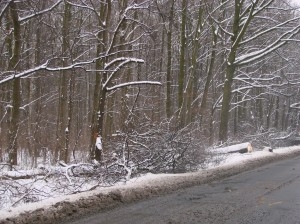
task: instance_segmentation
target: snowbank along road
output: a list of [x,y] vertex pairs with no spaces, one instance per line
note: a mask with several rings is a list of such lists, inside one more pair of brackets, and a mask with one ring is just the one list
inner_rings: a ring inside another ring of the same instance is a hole
[[70,222],[67,224],[104,224],[108,223],[113,224],[122,224],[126,223],[135,224],[151,224],[155,223],[160,224],[206,223],[221,224],[256,224],[260,223],[269,224],[293,224],[300,223],[300,216],[299,212],[300,202],[300,157],[275,163],[222,180],[203,185],[180,190],[169,195],[124,206],[103,213],[92,215],[77,221]]
[[[294,182],[292,177],[288,177],[287,173],[299,173],[299,167],[294,167],[290,170],[285,171],[278,168],[278,176],[274,180],[270,180],[270,185],[260,183],[265,177],[274,176],[277,172],[271,173],[260,172],[261,169],[252,171],[248,175],[252,173],[261,178],[261,180],[246,182],[250,177],[243,180],[226,179],[221,185],[214,182],[242,172],[256,169],[261,166],[286,159],[294,158],[300,156],[300,146],[286,148],[279,150],[274,153],[266,152],[257,152],[247,156],[248,158],[239,162],[193,173],[172,175],[155,175],[149,180],[140,178],[136,181],[138,184],[119,186],[105,189],[101,189],[77,195],[65,196],[51,200],[46,201],[21,208],[16,208],[9,211],[0,211],[0,224],[9,224],[14,223],[23,224],[66,223],[69,219],[71,224],[80,217],[93,217],[93,214],[100,213],[102,214],[95,219],[100,220],[100,216],[107,221],[95,223],[113,223],[106,212],[110,209],[117,208],[119,212],[124,212],[130,218],[131,222],[125,222],[122,215],[121,220],[125,223],[134,223],[133,217],[134,211],[139,211],[132,203],[151,197],[150,203],[160,200],[165,207],[160,207],[154,204],[140,210],[147,213],[149,207],[158,207],[160,213],[164,211],[155,222],[159,223],[194,223],[192,217],[199,217],[206,221],[200,223],[217,223],[218,219],[222,224],[226,221],[225,217],[235,213],[240,214],[242,218],[252,213],[251,208],[257,206],[261,206],[260,213],[270,205],[273,206],[285,205],[279,200],[269,202],[265,195],[268,191],[275,192],[283,186],[294,186],[297,181],[297,177]],[[190,216],[185,221],[167,212],[172,209],[181,215],[180,211],[185,211]],[[154,210],[149,211],[148,215],[143,213],[138,219],[138,223],[148,223],[147,217],[153,217]],[[171,195],[159,198],[152,198],[155,196],[161,196],[175,191],[179,198],[170,200],[171,204],[166,203]],[[247,194],[258,188],[261,186],[261,190],[251,195]],[[187,210],[193,204],[200,210]],[[144,200],[136,205],[139,207],[148,202]],[[250,201],[244,201],[242,195],[249,197]],[[280,176],[288,178],[287,180],[279,180]],[[219,216],[214,215],[214,210],[218,211]],[[189,187],[193,187],[186,190],[187,192],[180,190]],[[201,210],[201,206],[206,206],[206,209]],[[250,218],[246,223],[258,223],[256,222],[248,222]],[[118,218],[112,213],[112,217]],[[206,193],[205,189],[211,190]],[[232,201],[235,197],[237,201]],[[143,222],[140,217],[144,217]],[[82,222],[90,223],[84,220]],[[293,196],[293,192],[289,194]],[[176,208],[176,204],[180,206]],[[257,200],[253,201],[255,197]]]

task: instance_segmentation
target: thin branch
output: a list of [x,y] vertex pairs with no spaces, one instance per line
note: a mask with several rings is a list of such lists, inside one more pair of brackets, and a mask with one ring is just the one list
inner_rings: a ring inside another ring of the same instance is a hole
[[19,18],[19,22],[24,22],[32,18],[43,14],[53,10],[56,7],[62,2],[62,0],[58,0],[58,2],[57,2],[52,6],[51,7],[41,11],[33,13],[33,14],[26,16],[22,18]]
[[4,13],[8,7],[9,5],[12,1],[13,0],[8,0],[10,1],[7,1],[6,5],[5,5],[0,13],[0,22],[2,18],[4,14]]

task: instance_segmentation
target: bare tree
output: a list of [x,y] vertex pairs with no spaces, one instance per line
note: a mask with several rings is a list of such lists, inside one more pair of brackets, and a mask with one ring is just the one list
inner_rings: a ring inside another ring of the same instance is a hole
[[[228,139],[228,127],[233,83],[237,68],[254,62],[260,60],[278,49],[287,43],[287,39],[291,38],[299,32],[299,25],[295,25],[288,29],[288,25],[293,24],[299,20],[298,16],[285,21],[279,21],[274,23],[270,23],[270,26],[266,27],[262,30],[260,28],[254,29],[255,22],[260,20],[259,14],[260,15],[267,11],[272,10],[271,6],[277,3],[275,0],[258,0],[251,2],[236,0],[234,1],[233,16],[231,17],[232,23],[232,29],[228,30],[224,27],[216,20],[219,26],[230,38],[231,42],[226,61],[227,63],[226,68],[226,72],[223,91],[223,98],[222,102],[219,135],[219,141],[224,142]],[[253,50],[248,50],[247,46],[251,46],[251,43],[254,43],[261,38],[266,36],[267,34],[270,39],[267,43]],[[271,39],[269,35],[281,29],[281,34],[276,35]],[[273,19],[269,17],[269,22]],[[252,35],[248,34],[250,31]],[[275,9],[276,12],[279,9]]]

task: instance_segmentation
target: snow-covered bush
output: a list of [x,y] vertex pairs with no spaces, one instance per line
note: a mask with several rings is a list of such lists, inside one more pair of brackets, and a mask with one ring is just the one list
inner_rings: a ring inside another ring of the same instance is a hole
[[109,143],[108,148],[121,165],[122,164],[133,171],[133,173],[148,172],[152,172],[156,173],[161,172],[182,172],[196,170],[199,166],[199,164],[203,163],[206,157],[205,148],[201,139],[197,138],[198,130],[197,124],[191,124],[179,130],[170,127],[170,123],[166,121],[153,125],[154,124],[141,123],[139,127],[127,132],[118,132]]

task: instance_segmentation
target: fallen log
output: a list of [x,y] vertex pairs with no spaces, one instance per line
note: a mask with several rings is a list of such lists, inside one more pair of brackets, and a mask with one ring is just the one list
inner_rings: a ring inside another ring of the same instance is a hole
[[37,169],[33,169],[35,170],[29,170],[11,171],[1,171],[0,174],[0,180],[12,180],[29,179],[34,178],[37,176],[45,176],[46,174],[47,173],[43,170]]
[[253,151],[253,149],[251,143],[247,142],[243,143],[242,143],[234,145],[218,148],[212,149],[211,152],[218,153],[249,153]]

